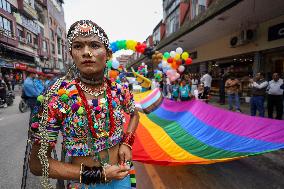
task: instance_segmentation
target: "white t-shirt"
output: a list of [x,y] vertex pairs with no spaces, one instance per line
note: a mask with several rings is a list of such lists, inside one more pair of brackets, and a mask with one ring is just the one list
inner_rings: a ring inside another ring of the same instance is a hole
[[280,89],[280,87],[283,83],[283,81],[284,80],[280,79],[276,82],[273,80],[269,81],[268,88],[267,86],[268,94],[273,95],[283,95],[283,89]]
[[209,74],[206,74],[199,80],[204,83],[204,87],[208,87],[211,88],[212,78]]

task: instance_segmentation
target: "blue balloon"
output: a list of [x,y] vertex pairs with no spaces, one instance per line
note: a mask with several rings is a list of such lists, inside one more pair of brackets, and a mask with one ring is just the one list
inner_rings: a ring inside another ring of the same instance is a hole
[[115,58],[112,62],[112,68],[114,69],[118,69],[120,64]]
[[114,53],[119,50],[119,49],[116,42],[114,42],[110,44],[110,48],[111,48],[113,53]]

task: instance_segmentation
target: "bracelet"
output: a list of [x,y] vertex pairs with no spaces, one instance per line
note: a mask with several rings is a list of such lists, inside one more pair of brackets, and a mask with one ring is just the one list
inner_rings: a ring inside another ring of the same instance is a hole
[[102,176],[103,174],[102,181],[101,183],[105,183],[104,184],[112,182],[110,181],[112,180],[107,180],[105,167],[101,167],[103,168],[103,172]]
[[91,167],[85,166],[82,162],[81,166],[80,175],[80,183],[83,184],[89,185],[92,184],[97,184],[104,183],[106,175],[104,170],[103,167]]
[[135,133],[133,132],[126,132],[128,133],[124,133],[121,143],[127,145],[127,146],[131,146],[131,150],[135,139]]
[[82,180],[83,166],[84,166],[82,162],[81,164],[80,169],[80,184],[82,184]]
[[132,146],[124,142],[120,143],[127,146],[131,149],[132,151]]

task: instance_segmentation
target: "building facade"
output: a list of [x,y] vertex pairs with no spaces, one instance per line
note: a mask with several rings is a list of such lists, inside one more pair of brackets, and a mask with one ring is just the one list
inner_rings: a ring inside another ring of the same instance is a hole
[[64,13],[62,7],[63,0],[0,0],[0,66],[2,74],[7,74],[21,72],[25,75],[26,72],[51,73],[59,73],[64,72],[64,64],[67,58],[65,42],[66,44],[66,26],[64,20]]
[[[193,63],[187,67],[186,71],[192,73],[201,73],[208,70],[212,72],[213,78],[213,91],[218,91],[219,80],[218,76],[222,70],[229,71],[233,71],[242,82],[242,94],[246,97],[247,90],[248,78],[258,72],[264,72],[269,80],[273,72],[284,73],[284,34],[283,30],[284,22],[284,1],[280,0],[276,0],[272,2],[268,0],[260,0],[256,1],[252,0],[193,0],[181,1],[163,0],[164,18],[153,31],[153,38],[156,49],[162,52],[174,50],[178,47],[182,47],[186,51],[190,52]],[[162,38],[161,31],[165,25],[165,33]],[[144,61],[142,56],[136,62]],[[155,39],[160,38],[160,41]]]

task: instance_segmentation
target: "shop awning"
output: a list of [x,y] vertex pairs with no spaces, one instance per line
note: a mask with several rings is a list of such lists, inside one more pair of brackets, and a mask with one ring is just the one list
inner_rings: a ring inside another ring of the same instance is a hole
[[0,67],[2,67],[14,69],[14,64],[8,62],[2,59],[0,59]]
[[6,48],[13,51],[26,55],[33,57],[35,57],[35,53],[34,53],[21,49],[6,45],[5,44],[5,48]]

